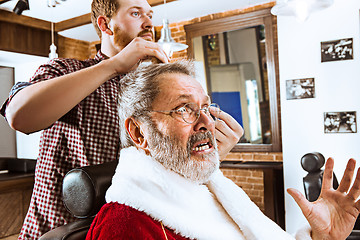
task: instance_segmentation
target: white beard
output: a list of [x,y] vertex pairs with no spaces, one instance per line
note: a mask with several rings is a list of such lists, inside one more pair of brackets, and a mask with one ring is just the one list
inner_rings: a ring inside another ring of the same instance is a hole
[[[194,182],[202,184],[206,183],[213,172],[219,168],[219,156],[215,139],[209,131],[204,133],[198,133],[190,137],[188,141],[187,148],[185,149],[181,147],[180,143],[176,138],[165,135],[158,130],[153,124],[150,124],[149,129],[151,137],[148,141],[150,152],[152,157],[159,162],[166,168],[169,169]],[[204,139],[210,139],[210,143],[214,148],[215,150],[209,154],[203,156],[201,160],[193,159],[191,155],[191,151],[194,143]]]

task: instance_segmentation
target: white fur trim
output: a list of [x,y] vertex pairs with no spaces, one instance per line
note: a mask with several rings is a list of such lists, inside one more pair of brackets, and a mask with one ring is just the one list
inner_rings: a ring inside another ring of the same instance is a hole
[[207,185],[200,185],[186,179],[178,174],[166,169],[159,163],[135,148],[131,147],[121,150],[119,162],[111,185],[106,194],[106,202],[114,201],[122,203],[144,212],[153,218],[162,221],[164,225],[172,229],[177,233],[185,237],[199,239],[214,240],[225,239],[229,240],[254,239],[264,240],[269,239],[294,239],[264,215],[242,190],[231,181],[223,176],[220,170],[216,171]]
[[297,232],[295,236],[296,240],[310,240],[312,239],[311,234],[311,227],[308,225],[305,226],[299,230]]
[[262,240],[269,239],[283,240],[294,239],[293,237],[284,231],[274,222],[263,214],[259,208],[252,202],[245,192],[229,179],[223,176],[222,171],[218,170],[212,175],[212,177],[207,185],[210,191],[215,194],[215,195],[227,212],[237,224],[243,232],[246,238],[250,240],[255,239],[260,239]]

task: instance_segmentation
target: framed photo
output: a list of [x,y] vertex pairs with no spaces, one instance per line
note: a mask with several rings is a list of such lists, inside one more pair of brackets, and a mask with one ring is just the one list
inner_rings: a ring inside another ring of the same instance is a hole
[[356,112],[354,111],[350,111],[346,112],[325,112],[324,115],[324,132],[327,133],[355,133],[357,132],[356,119]]
[[310,98],[314,98],[315,96],[315,83],[314,78],[306,78],[302,79],[286,80],[286,96],[287,100],[298,99]]
[[344,39],[329,41],[321,42],[321,62],[323,62],[345,60],[353,59],[353,39],[351,38],[346,38],[348,39]]

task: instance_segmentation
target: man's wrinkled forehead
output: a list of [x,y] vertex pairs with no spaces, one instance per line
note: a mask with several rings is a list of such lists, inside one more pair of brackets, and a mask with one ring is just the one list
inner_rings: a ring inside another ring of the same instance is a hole
[[[177,96],[175,94],[173,101],[178,102],[188,102],[192,100],[194,96],[193,95],[181,94]],[[210,97],[208,95],[204,95],[202,98],[202,102],[210,102]]]
[[209,102],[211,98],[207,95],[199,82],[191,76],[187,75],[183,73],[168,73],[162,74],[159,78],[159,87],[160,93],[159,91],[158,97],[170,104],[183,103],[192,102],[196,100],[194,99],[198,99],[204,102]]

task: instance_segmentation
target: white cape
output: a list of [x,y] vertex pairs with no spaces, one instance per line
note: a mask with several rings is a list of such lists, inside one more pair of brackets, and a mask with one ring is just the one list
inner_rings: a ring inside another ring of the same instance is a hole
[[[119,162],[111,185],[106,194],[106,202],[118,202],[132,207],[147,214],[156,220],[160,221],[166,226],[182,236],[194,239],[219,240],[223,239],[270,240],[285,240],[294,238],[283,230],[271,220],[264,215],[261,211],[249,198],[244,191],[229,179],[223,176],[220,170],[216,170],[207,185],[200,185],[186,179],[178,174],[166,169],[158,162],[134,147],[121,150]],[[296,239],[311,239],[309,229],[305,229]]]

